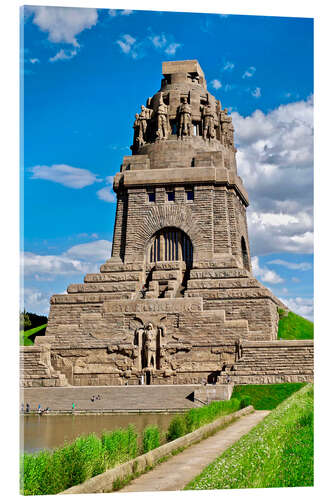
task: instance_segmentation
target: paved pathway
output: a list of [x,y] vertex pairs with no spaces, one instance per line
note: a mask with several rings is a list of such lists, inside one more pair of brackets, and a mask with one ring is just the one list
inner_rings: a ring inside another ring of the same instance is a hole
[[156,467],[151,471],[142,475],[123,488],[120,492],[161,491],[167,491],[182,490],[186,484],[199,474],[203,469],[219,456],[234,443],[247,433],[265,417],[270,411],[256,411],[251,414],[245,416],[230,425],[225,429],[189,448]]

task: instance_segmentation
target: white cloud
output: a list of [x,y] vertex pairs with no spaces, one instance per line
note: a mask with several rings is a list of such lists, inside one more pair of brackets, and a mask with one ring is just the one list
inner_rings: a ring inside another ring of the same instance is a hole
[[98,234],[96,233],[90,233],[92,234],[84,233],[79,233],[77,236],[77,238],[85,238],[96,239],[98,238]]
[[281,252],[311,253],[313,249],[313,101],[312,97],[307,100],[281,106],[266,114],[259,110],[244,118],[236,112],[231,113],[235,129],[235,140],[238,151],[237,156],[238,171],[249,194],[250,204],[248,211],[249,232],[252,252],[256,255]]
[[293,312],[312,321],[313,321],[314,309],[314,302],[312,298],[295,297],[297,298],[280,298],[281,301]]
[[235,64],[229,61],[228,61],[224,64],[223,69],[225,71],[232,71],[234,69],[235,65]]
[[26,309],[26,311],[35,313],[40,314],[48,314],[49,306],[49,298],[50,298],[48,294],[44,292],[34,288],[25,288],[21,292],[21,307]]
[[56,53],[55,56],[49,58],[50,63],[51,62],[55,62],[59,60],[69,60],[76,56],[77,55],[77,51],[76,49],[70,50],[66,50],[62,49]]
[[[122,36],[122,39],[116,41],[116,42],[120,47],[123,53],[124,52],[125,54],[129,54],[133,47],[136,41],[136,39],[131,36],[132,35],[126,34]],[[136,53],[135,52],[131,54],[134,58],[136,58],[132,55]]]
[[250,67],[246,70],[242,76],[243,79],[247,78],[251,78],[254,74],[256,72],[256,68],[252,66]]
[[217,79],[215,79],[211,81],[211,83],[214,89],[218,90],[219,89],[222,87],[222,83]]
[[31,64],[41,63],[39,62],[41,61],[37,58],[30,58],[29,60]]
[[48,281],[48,278],[53,276],[55,278],[60,275],[77,274],[85,274],[91,272],[98,272],[98,267],[97,263],[103,263],[111,254],[112,242],[105,240],[98,240],[92,242],[76,245],[70,248],[65,252],[59,255],[41,255],[30,252],[25,252],[21,256],[21,264],[25,277],[35,277],[37,273],[39,278],[38,281]]
[[127,16],[133,14],[133,10],[126,10],[128,9],[123,10],[109,9],[109,14],[111,17],[115,17],[119,15],[122,16]]
[[107,184],[108,185],[97,191],[97,194],[98,198],[104,201],[111,203],[115,203],[117,200],[116,196],[113,191],[113,176],[109,176],[105,179]]
[[278,274],[271,270],[266,267],[262,268],[260,266],[259,262],[259,258],[255,255],[251,260],[252,265],[252,269],[254,276],[259,277],[261,281],[272,284],[276,284],[281,283],[284,281]]
[[271,264],[283,266],[288,268],[292,270],[307,271],[311,269],[312,269],[312,267],[311,263],[307,262],[303,262],[299,263],[290,262],[279,259],[275,259],[267,263]]
[[164,52],[169,55],[175,55],[176,52],[179,47],[181,47],[181,44],[177,43],[171,43],[166,47]]
[[149,36],[148,39],[153,45],[155,49],[160,50],[162,51],[168,55],[175,55],[176,52],[181,45],[180,43],[177,43],[173,41],[173,37],[170,35],[163,33],[157,35],[156,34]]
[[257,98],[261,97],[261,89],[258,87],[256,87],[252,92],[251,90],[251,95],[256,98]]
[[162,35],[155,35],[150,38],[152,43],[153,44],[155,48],[162,48],[166,45],[167,41],[167,40],[164,33],[160,34]]
[[297,283],[301,282],[300,281],[300,279],[296,277],[293,277],[291,278],[292,282]]
[[110,257],[111,246],[111,242],[107,240],[98,240],[92,242],[80,244],[74,246],[67,250],[64,255],[71,258],[75,258],[89,263],[94,262],[100,262],[104,261]]
[[51,42],[58,43],[67,43],[79,47],[77,36],[86,29],[90,29],[97,24],[98,18],[97,9],[89,8],[49,7],[51,6],[28,6],[27,10],[34,13],[33,23],[37,25],[41,30],[48,33],[48,37]]
[[63,164],[58,165],[46,166],[35,166],[30,169],[33,173],[32,179],[40,179],[47,180],[58,183],[70,188],[80,189],[96,182],[101,182],[101,179],[98,179],[96,175],[88,170],[70,166]]
[[181,47],[181,44],[174,41],[174,37],[171,35],[162,33],[160,34],[151,34],[144,39],[138,40],[129,34],[122,35],[122,37],[116,41],[123,53],[127,54],[134,59],[138,59],[143,57],[150,53],[152,47],[159,52],[162,52],[169,56],[174,56],[179,48]]

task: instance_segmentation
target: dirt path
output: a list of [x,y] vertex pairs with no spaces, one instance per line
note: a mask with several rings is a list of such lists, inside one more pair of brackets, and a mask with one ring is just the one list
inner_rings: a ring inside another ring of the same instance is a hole
[[165,462],[157,466],[151,471],[139,477],[119,491],[122,492],[161,491],[167,491],[182,490],[186,484],[199,474],[203,469],[219,456],[234,443],[247,433],[265,417],[270,411],[256,411],[248,415],[244,416],[221,431],[197,444],[192,446]]

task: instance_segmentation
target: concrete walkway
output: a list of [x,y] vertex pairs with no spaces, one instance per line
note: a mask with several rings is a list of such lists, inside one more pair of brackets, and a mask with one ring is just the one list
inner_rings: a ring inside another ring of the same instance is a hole
[[158,465],[151,471],[139,477],[119,491],[122,492],[159,491],[170,491],[181,490],[208,465],[223,453],[223,452],[260,422],[270,411],[256,411],[243,417],[231,424],[225,429],[206,439],[197,444],[191,446],[187,449],[163,463]]

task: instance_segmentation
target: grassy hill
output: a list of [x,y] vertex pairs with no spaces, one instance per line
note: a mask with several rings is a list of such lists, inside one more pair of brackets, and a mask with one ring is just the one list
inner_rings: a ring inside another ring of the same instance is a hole
[[34,345],[34,339],[36,335],[35,334],[39,333],[39,335],[43,335],[43,331],[41,331],[46,329],[47,324],[44,324],[26,331],[22,330],[20,332],[20,345],[28,346],[33,345]]
[[201,474],[187,485],[184,489],[195,490],[289,487],[313,486],[313,468],[314,463],[313,450],[313,385],[309,384],[293,394],[274,409],[265,419],[229,448],[217,459],[204,469]]
[[252,404],[256,410],[271,410],[275,408],[283,401],[294,393],[302,388],[307,383],[279,383],[281,384],[247,385],[240,385],[233,388],[232,399],[236,398],[241,399],[245,397],[251,398],[249,404]]
[[293,340],[314,339],[314,324],[310,321],[292,312],[287,312],[279,308],[279,312],[280,318],[278,328],[278,339]]

